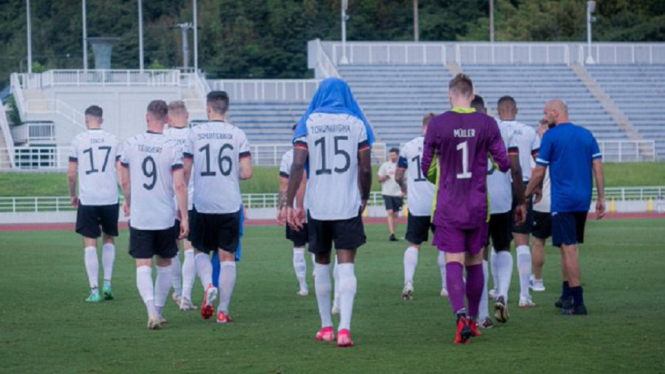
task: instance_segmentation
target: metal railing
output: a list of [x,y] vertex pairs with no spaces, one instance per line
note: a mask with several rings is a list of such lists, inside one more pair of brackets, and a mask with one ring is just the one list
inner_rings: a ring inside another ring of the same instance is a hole
[[[66,196],[55,196],[53,197],[0,197],[0,213],[57,212],[71,212],[75,210],[70,204],[70,199]],[[612,198],[616,201],[642,201],[651,199],[657,202],[665,202],[665,186],[658,186],[654,187],[618,187],[605,189],[605,198],[608,202]],[[246,208],[273,208],[277,207],[278,193],[268,193],[266,194],[242,194],[242,201]],[[372,191],[368,202],[368,206],[382,206],[384,202],[380,191]],[[592,199],[596,199],[596,190],[593,191]],[[122,196],[119,196],[120,202],[122,202]]]
[[6,156],[9,163],[9,167],[12,168],[14,167],[14,141],[12,133],[10,129],[5,110],[4,105],[0,101],[0,131],[2,132],[2,136],[4,140],[4,144],[0,144],[8,149],[8,154],[0,156],[1,157]]
[[[11,133],[14,140],[18,143],[24,143],[55,142],[55,125],[51,122],[31,122],[11,127]],[[14,157],[14,155],[10,153],[10,157]]]
[[126,86],[130,87],[135,86],[174,86],[176,87],[180,85],[180,71],[176,70],[76,70],[50,70],[43,73],[37,74],[19,74],[20,78],[19,80],[23,89],[38,89],[59,86]]
[[570,64],[570,53],[568,45],[562,44],[540,43],[455,43],[455,49],[456,63],[460,66],[464,64]]
[[[377,43],[356,42],[354,43],[346,43],[346,55],[349,63],[354,64],[420,64],[424,65],[431,64],[435,64],[444,65],[447,61],[445,45],[440,43],[389,42]],[[337,66],[344,52],[342,43],[332,43],[332,60]]]
[[223,90],[227,92],[232,100],[243,102],[305,102],[310,100],[318,87],[320,81],[315,79],[309,79],[297,80],[209,80],[208,83],[213,90]]
[[25,103],[25,98],[23,93],[23,89],[22,85],[20,81],[19,74],[13,72],[10,76],[10,81],[11,91],[14,97],[14,101],[16,105],[16,108],[19,112],[20,117],[24,118],[26,112]]
[[[596,43],[592,45],[590,50],[595,64],[665,64],[665,43],[614,43],[610,44]],[[589,50],[589,46],[581,43],[578,47],[578,62],[584,64]]]
[[27,100],[25,103],[25,107],[27,112],[36,114],[51,113],[57,114],[78,127],[83,130],[86,130],[85,119],[85,115],[81,112],[63,101],[59,100]]
[[597,141],[602,154],[604,162],[633,162],[656,161],[657,156],[655,146],[655,141],[652,140],[636,141],[625,140],[627,141]]
[[339,79],[340,75],[335,65],[323,48],[320,39],[316,39],[315,43],[317,50],[316,54],[317,56],[317,70],[320,70],[324,77],[325,78],[335,77]]

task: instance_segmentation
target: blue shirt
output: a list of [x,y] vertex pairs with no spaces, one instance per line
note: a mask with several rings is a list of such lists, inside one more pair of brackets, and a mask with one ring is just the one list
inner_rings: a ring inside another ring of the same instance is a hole
[[551,186],[551,212],[586,212],[590,209],[592,188],[592,164],[593,160],[602,158],[597,142],[590,131],[582,127],[569,123],[562,123],[549,130],[544,134],[539,152],[536,161],[537,165],[550,168]]

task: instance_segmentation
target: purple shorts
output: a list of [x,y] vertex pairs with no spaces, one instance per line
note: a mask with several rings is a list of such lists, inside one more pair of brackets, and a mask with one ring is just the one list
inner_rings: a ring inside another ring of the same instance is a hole
[[475,229],[460,229],[445,225],[441,225],[436,227],[432,244],[437,247],[437,249],[446,253],[463,253],[467,252],[474,255],[480,253],[484,246],[487,240],[487,234],[488,226],[486,223]]

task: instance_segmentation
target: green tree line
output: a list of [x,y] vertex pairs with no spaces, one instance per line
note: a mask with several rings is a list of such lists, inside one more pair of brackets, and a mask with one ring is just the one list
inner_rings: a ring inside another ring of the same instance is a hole
[[[199,65],[209,76],[229,78],[300,78],[308,76],[306,64],[307,41],[313,39],[340,40],[340,0],[198,0],[199,44]],[[585,41],[585,0],[495,0],[495,28],[497,41]],[[82,67],[82,18],[81,1],[31,0],[33,59],[40,68],[78,69]],[[665,0],[598,0],[593,38],[598,41],[665,41]],[[419,0],[420,41],[488,41],[488,0]],[[180,30],[170,29],[174,24],[192,21],[192,0],[143,0],[145,67],[173,67],[182,65]],[[106,36],[121,38],[113,51],[112,67],[119,69],[138,69],[138,13],[137,0],[87,0],[87,29],[89,37]],[[404,41],[413,39],[413,0],[349,0],[348,40],[381,40]],[[27,69],[26,0],[0,0],[0,90],[8,84],[10,73]],[[93,55],[89,48],[89,66],[93,67]]]

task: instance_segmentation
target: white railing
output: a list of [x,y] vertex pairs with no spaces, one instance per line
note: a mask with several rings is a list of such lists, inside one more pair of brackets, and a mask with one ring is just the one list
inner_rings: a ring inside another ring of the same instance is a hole
[[655,148],[655,141],[651,140],[646,140],[644,141],[597,141],[602,154],[603,154],[603,162],[633,162],[656,161],[657,156]]
[[78,127],[83,130],[86,130],[85,119],[85,115],[81,112],[68,104],[60,100],[26,100],[25,105],[27,113],[41,114],[48,113],[52,113],[57,114]]
[[[613,44],[593,43],[590,50],[595,64],[665,64],[665,43],[619,43]],[[578,62],[584,64],[589,50],[589,46],[581,43],[578,47]]]
[[[53,197],[0,197],[0,213],[55,212],[70,212],[76,210],[71,207],[69,197],[65,196],[55,196]],[[605,189],[605,197],[606,201],[613,199],[616,201],[642,201],[651,199],[655,202],[665,202],[665,186],[658,186],[654,187],[617,187]],[[266,193],[264,194],[242,194],[242,201],[246,208],[273,208],[277,206],[278,193]],[[380,191],[372,191],[368,203],[369,206],[382,206],[384,202]],[[591,198],[595,200],[596,196],[595,189]],[[122,196],[119,196],[120,201],[122,202]]]
[[[8,151],[6,156],[12,169],[14,166],[14,142],[12,134],[10,130],[4,106],[0,101],[0,130],[4,139],[4,144],[0,144],[0,146],[7,147]],[[0,155],[0,157],[4,157],[6,155]]]
[[[354,64],[413,64],[422,65],[433,64],[444,65],[447,61],[445,44],[438,43],[385,42],[380,43],[353,42],[355,43],[346,43],[346,56],[349,63]],[[339,66],[344,51],[342,43],[332,43],[332,61]]]
[[562,44],[540,43],[456,43],[455,46],[456,63],[460,66],[464,64],[570,64],[570,53],[568,45]]
[[250,144],[250,150],[253,164],[259,166],[276,166],[280,164],[282,157],[288,150],[292,148],[292,144],[288,143],[278,143],[274,144]]
[[25,98],[23,94],[23,88],[20,81],[19,74],[13,72],[10,76],[10,80],[11,90],[14,97],[14,101],[17,109],[21,118],[25,118],[24,117],[26,113],[25,102]]
[[264,102],[268,101],[283,102],[305,102],[310,100],[318,87],[320,81],[315,79],[309,79],[295,80],[207,80],[212,90],[222,90],[227,92],[232,101],[249,102]]
[[340,74],[328,55],[322,47],[320,39],[316,39],[316,43],[317,53],[316,51],[317,59],[317,69],[320,70],[324,77],[324,78],[328,78],[332,77],[339,78]]
[[[11,127],[11,133],[15,142],[20,143],[25,143],[54,142],[55,140],[55,127],[53,123],[49,122],[31,122]],[[10,157],[14,157],[14,152],[10,153]]]
[[176,87],[180,85],[180,71],[176,70],[89,70],[50,70],[40,74],[20,74],[20,82],[22,88],[38,89],[59,86],[126,86],[130,87],[141,86],[171,86]]

